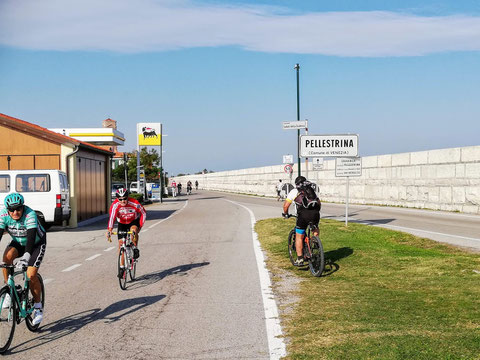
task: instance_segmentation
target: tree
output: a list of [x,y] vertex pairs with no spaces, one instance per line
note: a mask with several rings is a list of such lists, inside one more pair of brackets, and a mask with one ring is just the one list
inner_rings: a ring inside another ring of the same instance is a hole
[[[140,150],[140,164],[143,166],[145,174],[146,182],[154,182],[158,181],[159,177],[158,173],[162,170],[159,166],[160,162],[160,158],[157,151],[151,148],[149,152],[145,147]],[[128,181],[136,181],[137,177],[137,151],[132,152],[128,153],[127,169],[128,173]],[[114,181],[124,181],[124,163],[112,171],[112,177]]]

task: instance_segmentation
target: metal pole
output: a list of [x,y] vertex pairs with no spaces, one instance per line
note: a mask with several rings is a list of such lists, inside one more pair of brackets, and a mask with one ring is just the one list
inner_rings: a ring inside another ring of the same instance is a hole
[[128,161],[128,158],[126,153],[124,153],[124,168],[125,184],[125,188],[128,189],[128,169],[127,165]]
[[[308,180],[308,158],[305,158],[305,176]],[[305,120],[306,122],[305,135],[308,135],[308,119]]]
[[349,198],[349,178],[347,175],[346,192],[346,204],[345,221],[345,225],[347,228],[348,224],[348,216]]
[[[297,63],[294,68],[295,70],[296,68],[296,73],[297,93],[297,121],[300,121],[300,113],[299,92],[299,71],[300,67],[298,63]],[[297,148],[298,168],[298,176],[302,175],[301,174],[300,152],[300,129],[298,129],[297,132]]]
[[163,203],[163,190],[164,192],[163,185],[163,173],[164,175],[163,166],[163,128],[161,123],[160,125],[160,180],[160,202]]

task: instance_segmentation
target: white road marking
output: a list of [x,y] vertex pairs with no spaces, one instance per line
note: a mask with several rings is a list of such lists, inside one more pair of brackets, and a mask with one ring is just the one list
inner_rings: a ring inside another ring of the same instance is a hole
[[90,261],[102,255],[103,254],[96,254],[86,259],[86,261]]
[[158,222],[154,224],[149,226],[148,229],[150,229],[169,219],[176,215],[185,209],[185,208],[188,204],[188,200],[187,200],[184,205],[181,209],[173,213],[168,217],[159,221]]
[[64,272],[68,272],[74,270],[76,268],[81,266],[83,264],[77,264],[73,265],[61,271]]
[[256,222],[254,214],[249,208],[239,203],[225,199],[227,201],[244,208],[249,212],[251,220],[252,236],[254,248],[260,280],[265,316],[268,344],[269,347],[270,359],[279,359],[286,356],[286,347],[282,335],[282,331],[279,319],[278,311],[271,287],[271,283],[268,271],[266,267],[262,250],[258,238],[257,234],[254,230],[254,226]]
[[54,279],[50,278],[45,279],[43,281],[44,285],[45,285],[52,282]]
[[104,250],[106,252],[110,251],[116,248],[113,246],[111,247],[110,247]]
[[[480,242],[480,239],[450,234],[430,231],[428,230],[418,229],[400,226],[394,225],[385,224],[377,223],[369,221],[351,219],[348,221],[352,222],[380,227],[392,229],[403,230],[407,232],[412,232],[412,231],[424,233],[429,234],[437,235],[460,239]],[[341,217],[334,217],[333,219],[342,221],[341,220],[346,218],[339,216]],[[325,214],[322,216],[335,216],[333,215],[329,215]]]

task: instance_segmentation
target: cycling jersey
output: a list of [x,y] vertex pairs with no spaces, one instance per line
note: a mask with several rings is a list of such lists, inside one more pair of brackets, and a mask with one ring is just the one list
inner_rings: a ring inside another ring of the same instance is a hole
[[37,244],[44,240],[45,240],[46,234],[45,230],[38,221],[35,211],[25,205],[22,216],[19,220],[14,220],[8,213],[7,209],[0,210],[0,240],[5,229],[11,236],[12,239],[24,247],[27,245],[27,230],[36,229],[34,244]]
[[[320,218],[320,205],[316,205],[315,207],[311,209],[305,208],[302,204],[301,193],[295,188],[289,192],[286,199],[287,202],[295,204],[297,210],[297,214],[296,225],[297,230],[305,230],[310,222],[317,226],[319,222]],[[296,231],[300,234],[301,232]]]
[[121,224],[128,224],[139,218],[139,223],[141,228],[143,226],[146,219],[146,214],[145,210],[141,204],[136,200],[129,197],[126,206],[122,206],[117,198],[113,203],[110,208],[110,215],[108,225],[108,229],[112,229],[114,224],[115,219]]

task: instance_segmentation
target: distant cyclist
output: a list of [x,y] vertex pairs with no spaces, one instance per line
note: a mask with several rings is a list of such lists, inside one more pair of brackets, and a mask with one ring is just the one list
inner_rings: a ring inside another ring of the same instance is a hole
[[280,178],[278,183],[277,183],[275,188],[276,188],[277,196],[277,200],[278,202],[281,198],[281,193],[283,184],[281,179]]
[[178,194],[180,195],[181,194],[182,184],[179,182],[177,186],[178,188]]
[[318,224],[320,220],[320,214],[321,204],[319,199],[316,194],[312,183],[306,180],[306,178],[302,176],[298,176],[295,181],[296,188],[290,191],[284,203],[282,216],[287,217],[289,208],[292,203],[295,203],[297,211],[296,227],[295,228],[296,235],[295,242],[297,257],[295,265],[300,266],[304,265],[303,254],[303,240],[305,235],[305,231],[310,222],[315,226],[314,235],[318,236]]
[[[10,193],[4,200],[5,209],[0,210],[0,241],[5,229],[13,239],[7,246],[3,255],[3,261],[7,264],[11,265],[16,258],[22,256],[16,266],[27,266],[27,275],[30,280],[30,289],[35,302],[34,305],[33,325],[39,324],[43,318],[43,310],[41,300],[41,286],[37,276],[38,270],[45,254],[46,246],[46,232],[39,222],[35,211],[24,204],[24,199],[22,195],[18,193]],[[10,306],[11,299],[8,293],[3,302],[3,308]],[[8,276],[8,269],[3,269],[5,283],[7,282]]]
[[198,190],[198,182],[196,179],[195,184],[196,190]]
[[122,239],[126,237],[126,232],[131,231],[133,232],[132,241],[134,245],[133,250],[135,259],[137,259],[140,255],[138,247],[139,233],[146,220],[146,212],[144,208],[137,200],[128,197],[129,192],[123,187],[116,190],[116,200],[111,204],[110,211],[110,215],[107,230],[107,239],[110,239],[115,220],[118,222],[118,229],[119,251],[122,244]]
[[187,183],[187,195],[190,195],[192,191],[192,182],[189,180]]

